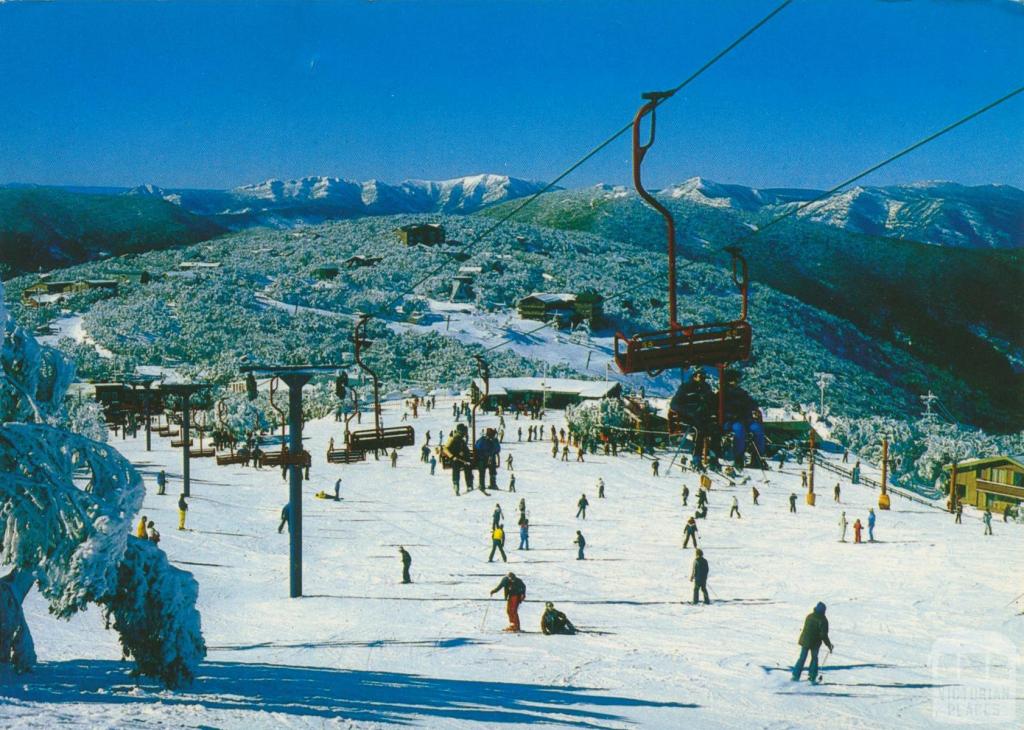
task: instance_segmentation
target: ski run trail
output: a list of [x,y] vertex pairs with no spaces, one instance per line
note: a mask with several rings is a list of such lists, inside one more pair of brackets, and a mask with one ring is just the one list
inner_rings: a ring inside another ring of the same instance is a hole
[[[682,550],[682,524],[693,513],[699,475],[668,468],[672,453],[660,453],[662,477],[653,478],[648,458],[588,454],[583,464],[551,459],[550,442],[518,443],[516,430],[531,423],[508,416],[497,492],[454,495],[448,471],[430,475],[418,452],[426,432],[451,431],[451,400],[439,399],[436,409],[413,420],[418,446],[402,450],[395,469],[386,458],[354,465],[326,465],[327,438],[342,442],[342,426],[329,419],[306,424],[306,447],[315,458],[310,480],[304,483],[304,598],[288,599],[288,534],[276,532],[288,489],[279,469],[217,466],[212,459],[193,459],[188,531],[176,530],[181,454],[154,433],[152,453],[144,451],[144,437],[111,440],[144,473],[148,491],[142,512],[155,521],[170,560],[196,576],[208,656],[193,685],[175,693],[134,677],[95,606],[67,622],[52,618],[35,590],[25,603],[40,662],[35,673],[0,684],[0,727],[377,728],[381,727],[734,728],[847,728],[1020,727],[1024,720],[1020,573],[1024,527],[993,520],[994,536],[984,536],[978,513],[968,508],[961,526],[940,509],[894,497],[891,512],[877,511],[877,491],[842,482],[842,505],[832,501],[833,475],[817,472],[817,507],[807,506],[795,463],[779,471],[745,470],[750,482],[734,487],[716,478],[707,519],[698,521],[701,545],[710,564],[711,605],[690,606],[692,549]],[[825,661],[821,686],[788,678],[804,617],[818,601],[826,602],[835,650]],[[503,600],[487,594],[510,568],[528,585],[521,635],[508,634]],[[544,601],[552,601],[586,634],[544,637],[538,630]],[[491,515],[497,501],[505,512],[508,564],[488,562]],[[853,522],[874,506],[878,517],[875,543],[853,544]],[[527,499],[531,550],[517,551],[519,498]],[[412,553],[412,584],[402,586],[399,544]],[[342,478],[341,502],[313,498]],[[587,537],[586,560],[578,562],[573,542],[577,528]],[[504,457],[512,453],[518,492],[510,495]],[[398,425],[403,405],[394,402],[384,408],[385,424]],[[164,467],[170,479],[166,496],[156,495],[155,474]],[[581,493],[591,501],[585,520],[574,518]],[[850,522],[846,543],[838,541],[841,509]],[[544,427],[561,425],[562,413],[549,411]],[[743,518],[727,517],[736,494]],[[607,499],[597,499],[597,478],[606,481]],[[789,513],[789,493],[798,493],[797,514]],[[751,485],[761,490],[760,507],[751,504]],[[477,428],[496,425],[497,416],[484,415]],[[683,484],[691,490],[690,507],[680,503]]]

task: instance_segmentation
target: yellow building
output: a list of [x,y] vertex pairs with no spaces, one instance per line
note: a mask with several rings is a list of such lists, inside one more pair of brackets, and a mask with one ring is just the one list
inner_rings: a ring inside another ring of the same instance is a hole
[[[956,486],[958,497],[963,504],[972,505],[980,509],[988,508],[995,513],[1001,513],[1008,508],[1017,508],[1024,500],[1024,456],[995,456],[968,460],[957,464]],[[944,469],[948,474],[952,467],[947,465]]]

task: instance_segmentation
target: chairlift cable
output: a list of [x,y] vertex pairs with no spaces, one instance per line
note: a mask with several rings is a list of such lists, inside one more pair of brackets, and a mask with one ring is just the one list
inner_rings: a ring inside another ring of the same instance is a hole
[[[487,238],[542,195],[550,190],[562,180],[595,156],[632,128],[634,122],[630,121],[569,166],[541,189],[516,206],[481,233],[474,235],[468,245],[475,246]],[[658,105],[666,101],[700,76],[732,51],[789,5],[793,0],[785,0],[731,43],[706,62],[678,85],[666,92],[666,96],[658,101]],[[436,267],[419,279],[389,304],[389,308],[449,265],[447,261]]]

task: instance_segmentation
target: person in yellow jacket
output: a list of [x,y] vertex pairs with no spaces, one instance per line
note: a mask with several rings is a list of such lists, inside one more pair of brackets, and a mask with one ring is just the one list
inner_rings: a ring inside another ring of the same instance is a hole
[[136,537],[144,539],[148,539],[147,528],[148,520],[146,515],[142,515],[136,530]]
[[505,537],[503,527],[500,523],[492,530],[492,547],[488,561],[493,563],[495,551],[499,551],[503,562],[507,562],[507,558],[504,549],[503,549]]

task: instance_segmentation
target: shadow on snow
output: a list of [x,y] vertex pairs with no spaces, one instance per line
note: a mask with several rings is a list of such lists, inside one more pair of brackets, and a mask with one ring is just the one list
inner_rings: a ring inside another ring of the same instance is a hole
[[207,662],[201,665],[195,684],[183,691],[169,692],[150,682],[133,678],[126,663],[101,659],[41,663],[35,672],[19,681],[0,686],[0,695],[21,701],[47,703],[160,703],[166,706],[200,706],[213,711],[260,711],[302,716],[341,717],[352,720],[414,725],[429,717],[495,723],[548,724],[581,728],[606,727],[608,722],[633,723],[615,712],[627,708],[697,708],[696,704],[652,701],[608,695],[592,688],[436,678],[404,673],[350,670],[255,663]]

